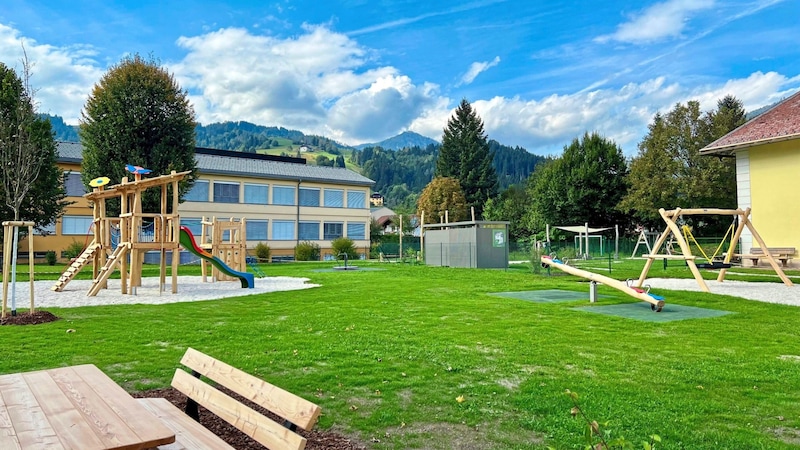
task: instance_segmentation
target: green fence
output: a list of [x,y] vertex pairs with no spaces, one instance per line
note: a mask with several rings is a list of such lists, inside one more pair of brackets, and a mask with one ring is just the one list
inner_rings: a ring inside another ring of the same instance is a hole
[[[620,238],[618,244],[613,237],[597,236],[592,236],[589,243],[588,254],[590,258],[617,258],[629,258],[633,256],[640,257],[648,252],[647,247],[642,243],[637,246],[638,238]],[[551,241],[549,248],[541,247],[540,253],[545,254],[554,253],[559,256],[566,258],[579,258],[585,242],[581,244],[575,239],[571,241],[567,240]],[[706,255],[711,258],[716,254],[717,258],[722,258],[724,252],[728,251],[729,241],[725,241],[722,247],[718,249],[722,238],[697,238],[697,242],[702,248]],[[522,242],[511,242],[509,248],[509,257],[511,261],[529,260],[534,247],[532,243]],[[693,255],[703,257],[702,253],[693,242],[690,246]],[[681,250],[676,241],[671,251],[675,254],[680,254]],[[738,244],[734,253],[741,253]],[[659,253],[665,253],[663,244]],[[655,241],[651,241],[650,246],[654,245]]]

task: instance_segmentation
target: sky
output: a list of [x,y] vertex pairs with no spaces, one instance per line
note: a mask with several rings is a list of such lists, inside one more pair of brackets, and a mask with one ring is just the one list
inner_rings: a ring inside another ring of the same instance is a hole
[[188,94],[198,122],[246,121],[264,126],[281,126],[331,138],[348,145],[376,142],[409,130],[438,140],[461,99],[468,100],[483,120],[488,138],[541,155],[559,155],[565,146],[586,132],[596,132],[613,141],[629,156],[634,155],[655,113],[670,111],[679,102],[698,100],[705,111],[712,110],[724,95],[735,95],[749,112],[800,91],[800,0],[533,1],[529,0],[325,0],[230,1],[80,0],[3,0],[0,6],[0,61],[21,73],[23,48],[32,67],[31,83],[40,112],[62,116],[68,124],[79,124],[83,107],[100,78],[125,57],[136,54],[157,59]]

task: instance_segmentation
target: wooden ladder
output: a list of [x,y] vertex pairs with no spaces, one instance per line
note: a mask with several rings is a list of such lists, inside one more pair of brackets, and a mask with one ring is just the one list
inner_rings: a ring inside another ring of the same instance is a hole
[[56,292],[61,292],[64,288],[77,274],[83,267],[95,257],[95,254],[101,246],[96,243],[92,243],[77,257],[59,278],[55,284],[51,289]]
[[100,270],[98,277],[94,279],[89,291],[88,291],[87,296],[96,296],[99,291],[103,286],[113,271],[114,267],[125,257],[130,247],[130,244],[120,244],[109,257],[105,265]]

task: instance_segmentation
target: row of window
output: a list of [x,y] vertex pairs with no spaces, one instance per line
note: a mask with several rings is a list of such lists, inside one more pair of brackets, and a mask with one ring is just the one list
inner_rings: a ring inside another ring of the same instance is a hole
[[[345,236],[355,240],[366,239],[366,224],[362,222],[335,222],[301,221],[297,225],[295,220],[272,220],[272,235],[271,240],[330,240]],[[64,216],[61,221],[61,235],[89,235],[92,222],[92,216]],[[269,241],[269,220],[247,220],[246,225],[246,232],[248,241]],[[193,234],[200,236],[202,230],[201,225],[201,219],[182,219],[181,224],[189,228]],[[55,225],[50,225],[46,230],[48,234],[55,234]],[[223,236],[223,240],[227,240],[228,236]]]
[[[185,197],[186,201],[209,202],[209,190],[211,189],[212,201],[216,203],[226,203],[269,204],[276,205],[317,207],[350,208],[363,209],[367,208],[366,199],[366,191],[323,188],[314,188],[276,185],[272,185],[272,199],[270,203],[270,184],[263,184],[243,183],[243,190],[238,182],[224,182],[216,181],[212,184],[207,180],[197,180],[192,189]],[[240,201],[240,193],[244,195]]]
[[[319,207],[348,208],[363,209],[367,208],[366,199],[366,191],[358,190],[347,190],[345,195],[345,189],[311,188],[290,186],[272,185],[272,205],[278,205]],[[240,188],[240,183],[214,181],[213,186],[213,203],[226,203],[269,204],[270,184],[243,183],[243,192]],[[209,202],[209,190],[211,183],[207,180],[196,180],[192,189],[185,197],[185,201],[204,202]],[[86,192],[79,172],[71,172],[66,175],[65,182],[66,196],[83,196]],[[240,202],[240,194],[244,195]]]

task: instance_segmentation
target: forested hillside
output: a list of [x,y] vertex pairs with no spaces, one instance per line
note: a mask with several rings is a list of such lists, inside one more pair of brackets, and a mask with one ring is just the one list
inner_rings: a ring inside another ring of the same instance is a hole
[[307,145],[323,151],[328,151],[347,147],[325,137],[306,135],[300,131],[287,129],[282,127],[268,127],[241,121],[239,122],[227,122],[205,125],[197,124],[196,129],[196,145],[200,147],[249,152],[281,146],[278,138],[288,139],[297,145]]
[[[391,207],[413,210],[418,196],[427,184],[432,180],[440,145],[430,144],[424,148],[416,147],[408,147],[396,151],[386,150],[380,147],[368,147],[360,151],[354,151],[350,158],[351,162],[362,167],[362,174],[376,182],[373,191],[383,194],[387,204]],[[490,139],[490,149],[494,153],[493,164],[498,176],[499,190],[503,191],[512,185],[524,183],[537,164],[544,160],[542,156],[534,155],[519,147],[508,147]]]

